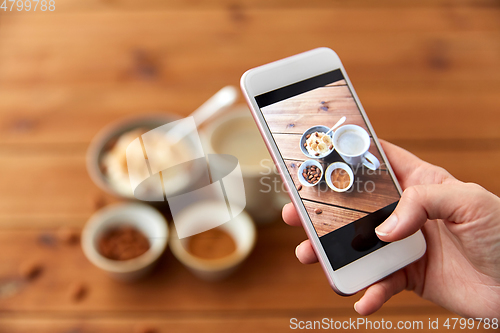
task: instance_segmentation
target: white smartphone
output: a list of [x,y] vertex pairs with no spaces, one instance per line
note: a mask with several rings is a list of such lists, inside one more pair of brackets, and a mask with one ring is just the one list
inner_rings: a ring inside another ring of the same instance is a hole
[[[388,217],[395,208],[402,192],[395,176],[337,54],[329,48],[319,48],[249,70],[241,77],[241,87],[260,131],[274,161],[332,288],[341,295],[349,295],[361,290],[418,259],[425,253],[426,247],[425,239],[420,231],[400,241],[389,243],[381,242],[373,230]],[[332,129],[340,120],[340,125]]]

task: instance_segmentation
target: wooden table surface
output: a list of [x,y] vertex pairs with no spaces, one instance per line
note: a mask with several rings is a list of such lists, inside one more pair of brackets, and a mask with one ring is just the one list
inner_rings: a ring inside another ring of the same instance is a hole
[[[186,116],[225,84],[236,84],[246,69],[319,46],[329,46],[338,52],[379,137],[405,147],[423,159],[442,166],[461,180],[476,182],[499,196],[500,192],[500,32],[500,6],[497,0],[351,1],[215,0],[205,1],[57,0],[55,12],[0,12],[0,238],[0,332],[135,332],[140,325],[151,325],[161,332],[288,332],[290,317],[306,320],[329,318],[340,320],[357,317],[351,305],[361,296],[341,297],[331,291],[319,266],[303,266],[294,258],[294,248],[305,236],[303,231],[278,221],[258,230],[258,244],[247,262],[229,280],[215,284],[198,281],[167,251],[157,271],[150,278],[132,285],[116,283],[86,260],[79,246],[62,245],[54,236],[63,225],[79,231],[94,211],[117,200],[105,194],[91,182],[85,167],[85,153],[91,138],[104,126],[123,117],[164,111]],[[453,317],[451,313],[406,291],[392,298],[371,320],[423,320]],[[39,277],[28,283],[19,278],[19,267],[33,259],[44,265]],[[89,287],[87,296],[77,303],[67,295],[71,284],[81,282]]]

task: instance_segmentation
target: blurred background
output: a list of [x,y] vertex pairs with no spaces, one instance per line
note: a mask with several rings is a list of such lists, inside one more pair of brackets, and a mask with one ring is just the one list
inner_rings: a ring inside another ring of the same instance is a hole
[[[0,9],[0,221],[0,332],[271,332],[288,331],[290,318],[304,320],[357,318],[352,304],[363,294],[342,298],[331,290],[319,265],[303,266],[295,259],[294,247],[306,237],[303,230],[286,226],[274,210],[267,218],[250,214],[258,231],[254,249],[236,272],[220,282],[206,281],[191,273],[172,253],[169,243],[153,273],[133,283],[118,282],[87,259],[79,243],[80,233],[90,216],[110,204],[129,201],[122,196],[110,193],[89,176],[87,154],[91,142],[127,117],[158,115],[177,118],[188,115],[225,85],[238,85],[240,76],[247,69],[320,46],[330,47],[339,54],[378,136],[401,146],[425,160],[442,166],[463,181],[476,182],[499,196],[500,189],[500,2],[496,0],[349,1],[179,0],[167,1],[151,0],[55,0],[55,11],[7,10]],[[453,317],[451,313],[406,291],[392,298],[371,320],[423,320]],[[167,208],[158,207],[169,220]],[[228,109],[218,120],[232,112]]]

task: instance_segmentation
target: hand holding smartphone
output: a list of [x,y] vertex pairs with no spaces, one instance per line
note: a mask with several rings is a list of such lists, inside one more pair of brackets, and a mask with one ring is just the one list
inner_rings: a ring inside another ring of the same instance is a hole
[[[319,48],[249,70],[241,78],[241,87],[266,144],[281,175],[311,243],[333,289],[341,295],[353,294],[418,259],[425,253],[426,243],[420,231],[400,241],[389,243],[380,241],[373,230],[394,211],[401,194],[401,189],[338,56],[329,48]],[[343,116],[347,120],[334,130],[330,130]]]

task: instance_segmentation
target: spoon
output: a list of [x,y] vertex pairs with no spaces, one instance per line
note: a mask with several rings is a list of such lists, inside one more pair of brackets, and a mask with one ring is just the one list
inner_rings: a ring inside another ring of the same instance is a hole
[[[185,118],[193,117],[197,128],[208,119],[220,111],[233,104],[236,100],[238,96],[237,89],[233,86],[225,86],[205,102],[187,117]],[[171,146],[179,141],[188,134],[192,129],[180,123],[169,130],[166,134],[171,142],[170,141]]]
[[346,118],[344,115],[342,118],[340,118],[338,122],[326,133],[324,134],[327,135],[335,129],[341,125],[345,122]]
[[199,126],[208,119],[223,109],[233,104],[236,100],[238,96],[237,89],[233,86],[228,85],[224,87],[215,94],[193,112],[189,116],[194,117],[195,122],[197,126]]

